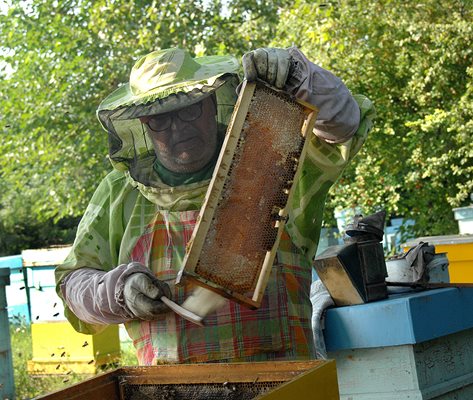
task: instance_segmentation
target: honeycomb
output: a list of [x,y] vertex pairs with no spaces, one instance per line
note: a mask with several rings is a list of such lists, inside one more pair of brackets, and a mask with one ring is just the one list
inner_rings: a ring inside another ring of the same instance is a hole
[[143,400],[147,399],[160,400],[223,400],[228,399],[237,400],[251,400],[266,392],[275,388],[285,382],[267,382],[245,383],[238,382],[234,383],[228,382],[223,383],[177,384],[159,384],[137,385],[122,383],[122,398],[129,400]]
[[258,86],[254,93],[223,188],[195,269],[196,274],[227,289],[244,295],[254,290],[267,252],[273,248],[278,232],[276,221],[281,218],[277,213],[286,206],[289,191],[297,169],[298,160],[304,144],[304,138],[301,133],[306,116],[302,105],[270,89]]

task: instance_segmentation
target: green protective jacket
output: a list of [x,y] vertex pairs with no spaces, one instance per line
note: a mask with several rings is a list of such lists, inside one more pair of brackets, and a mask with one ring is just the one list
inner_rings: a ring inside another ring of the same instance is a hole
[[[77,317],[64,297],[63,281],[72,272],[85,267],[107,272],[131,261],[133,252],[139,239],[159,214],[197,210],[201,208],[210,180],[173,187],[164,184],[153,168],[155,156],[142,125],[136,118],[137,113],[143,114],[143,107],[147,107],[150,114],[156,111],[152,104],[130,109],[99,109],[99,118],[109,134],[110,157],[114,170],[103,179],[93,196],[81,221],[72,250],[65,262],[56,269],[57,292],[65,301],[65,315],[77,331],[90,334],[101,331],[107,322],[96,324]],[[325,200],[329,190],[361,147],[371,129],[375,113],[373,105],[366,97],[359,95],[352,96],[338,78],[310,63],[297,49],[292,49],[292,56],[298,57],[300,68],[299,75],[305,79],[293,84],[293,92],[298,98],[318,106],[320,113],[308,149],[289,209],[289,218],[285,227],[286,237],[290,238],[292,252],[299,260],[296,264],[308,270],[304,279],[310,279],[310,265],[316,251],[320,234]],[[238,84],[238,77],[229,74],[216,81],[213,88],[201,88],[216,93],[217,102],[219,134],[224,134],[236,100],[235,89]],[[356,125],[351,128],[339,128],[344,124],[336,119],[351,107],[351,114],[356,113]],[[310,321],[310,302],[303,306],[304,319]],[[90,307],[87,301],[100,302],[100,299],[89,299],[82,304],[73,304],[77,309]],[[184,248],[177,255],[177,262],[183,258]],[[317,91],[317,85],[321,82],[326,84]],[[308,293],[305,293],[304,302],[308,301]],[[130,323],[129,332],[135,331]],[[331,87],[336,95],[332,96]]]

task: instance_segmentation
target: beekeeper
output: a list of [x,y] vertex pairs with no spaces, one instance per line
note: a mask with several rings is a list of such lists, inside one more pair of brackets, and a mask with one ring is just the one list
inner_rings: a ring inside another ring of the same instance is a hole
[[159,299],[163,294],[180,304],[189,294],[190,288],[173,286],[179,270],[212,174],[237,95],[239,62],[231,56],[210,56],[194,58],[185,50],[175,48],[155,51],[138,60],[131,71],[129,82],[119,87],[100,104],[96,115],[108,133],[109,155],[113,169],[99,185],[80,223],[72,251],[56,272],[57,291],[65,303],[65,315],[77,331],[89,334],[97,333],[110,324],[124,323],[136,349],[139,364],[150,365],[164,362],[181,363],[313,359],[315,352],[311,326],[311,304],[309,296],[311,281],[311,260],[315,253],[321,227],[323,207],[327,191],[360,148],[372,124],[374,110],[370,101],[362,96],[352,96],[340,79],[309,61],[296,47],[287,49],[263,48],[245,54],[242,60],[245,79],[252,81],[258,78],[320,108],[303,169],[287,224],[261,307],[251,310],[232,301],[226,301],[222,307],[206,316],[204,328],[188,322],[167,308]]

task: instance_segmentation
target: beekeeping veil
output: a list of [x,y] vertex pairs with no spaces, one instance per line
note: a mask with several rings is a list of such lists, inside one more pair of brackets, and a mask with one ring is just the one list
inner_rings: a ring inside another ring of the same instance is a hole
[[237,73],[239,66],[238,61],[232,56],[210,56],[193,58],[186,50],[172,48],[153,52],[139,59],[132,69],[129,82],[121,86],[107,97],[100,105],[97,111],[98,118],[109,135],[109,157],[115,169],[129,172],[134,180],[146,186],[159,186],[160,181],[152,167],[156,157],[152,143],[139,118],[140,117],[165,113],[186,107],[214,94],[217,104],[217,116],[218,134],[223,137],[236,100],[236,88],[239,81]]

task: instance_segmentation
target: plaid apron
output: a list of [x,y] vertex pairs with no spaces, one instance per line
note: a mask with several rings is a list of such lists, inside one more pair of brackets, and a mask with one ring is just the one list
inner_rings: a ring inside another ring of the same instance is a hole
[[[222,308],[206,317],[204,327],[197,326],[172,312],[165,313],[152,321],[132,321],[126,324],[126,328],[136,348],[140,365],[153,365],[164,363],[227,362],[309,359],[314,357],[313,338],[311,328],[311,305],[309,295],[311,279],[311,268],[306,260],[292,244],[288,235],[284,232],[261,308],[253,311],[230,300]],[[168,283],[173,293],[173,299],[180,305],[189,295],[193,287],[175,287],[174,282],[183,262],[186,246],[190,239],[199,211],[159,211],[138,240],[132,252],[130,261],[137,261],[149,267],[158,278]]]

